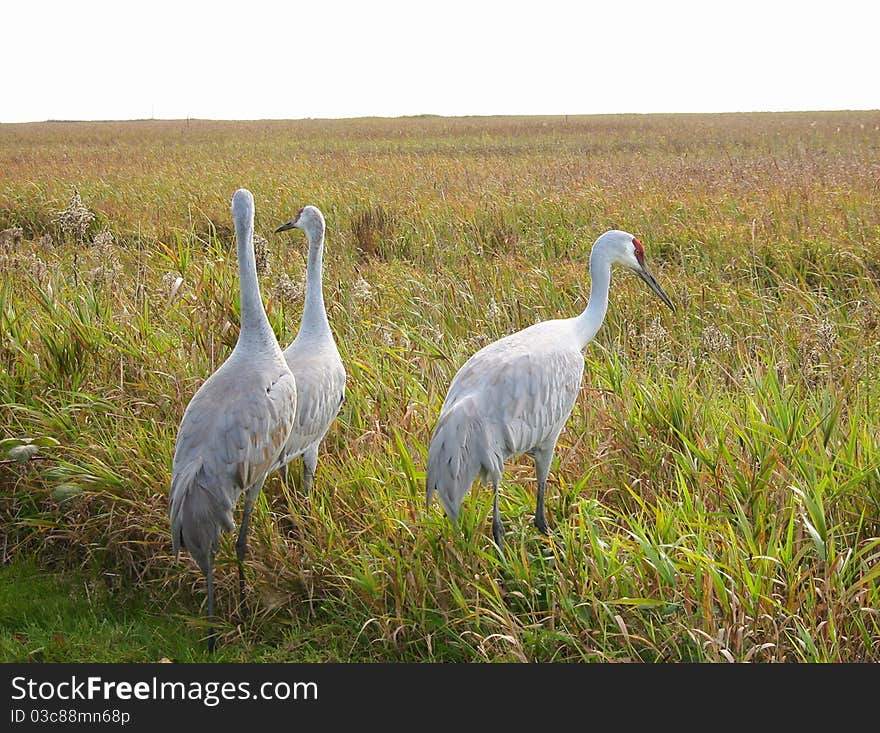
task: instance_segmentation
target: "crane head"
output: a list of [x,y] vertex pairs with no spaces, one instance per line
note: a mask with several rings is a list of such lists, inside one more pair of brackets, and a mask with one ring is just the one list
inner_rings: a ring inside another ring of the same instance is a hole
[[237,219],[245,219],[250,218],[252,221],[254,214],[254,199],[253,195],[248,189],[240,188],[234,192],[232,199],[231,206],[233,217]]
[[646,261],[644,247],[638,238],[626,232],[613,230],[602,235],[596,244],[603,243],[601,249],[610,251],[611,259],[634,271],[669,308],[674,311],[674,306],[668,296],[655,279]]
[[324,226],[324,217],[318,208],[311,205],[307,205],[299,210],[295,217],[276,229],[274,233],[278,233],[296,228],[306,231],[317,227],[323,230]]

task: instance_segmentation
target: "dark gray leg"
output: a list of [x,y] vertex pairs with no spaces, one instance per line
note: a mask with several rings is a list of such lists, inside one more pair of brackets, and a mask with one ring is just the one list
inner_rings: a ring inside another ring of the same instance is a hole
[[312,483],[316,472],[318,456],[318,448],[317,445],[308,449],[302,456],[303,462],[304,491],[306,496],[310,494]]
[[538,483],[535,516],[534,523],[536,528],[544,535],[548,535],[548,527],[545,515],[545,497],[546,481],[548,477],[552,460],[554,446],[547,450],[535,451],[534,456]]
[[542,534],[546,535],[549,533],[544,510],[544,499],[546,482],[540,482],[538,487],[535,516],[534,523],[536,527]]
[[246,493],[245,498],[242,522],[236,544],[236,553],[238,565],[240,597],[239,608],[239,615],[242,620],[247,616],[247,609],[245,601],[245,592],[246,586],[243,562],[245,558],[247,550],[247,536],[249,524],[249,520],[257,498],[264,482],[262,480]]
[[494,491],[493,512],[493,534],[494,540],[499,549],[503,549],[504,539],[504,531],[500,516],[498,503],[499,485],[496,480],[493,487]]
[[213,557],[206,574],[207,588],[208,619],[209,623],[208,634],[208,650],[209,654],[214,654],[216,643],[216,635],[214,625],[215,621],[214,610],[213,568]]
[[289,462],[280,469],[280,473],[284,484],[287,486],[289,482]]
[[242,522],[236,544],[236,551],[238,568],[240,596],[239,607],[239,615],[243,620],[247,613],[245,598],[245,593],[246,585],[243,562],[245,558],[247,550],[247,535],[249,519],[253,509],[254,502],[246,500]]

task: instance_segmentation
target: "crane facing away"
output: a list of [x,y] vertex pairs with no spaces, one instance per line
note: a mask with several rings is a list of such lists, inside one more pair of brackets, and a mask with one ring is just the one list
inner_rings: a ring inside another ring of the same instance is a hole
[[300,328],[295,339],[283,352],[290,370],[295,374],[297,387],[297,406],[294,424],[278,462],[283,471],[286,481],[288,463],[301,456],[303,460],[304,491],[308,495],[316,471],[319,446],[337,415],[343,402],[345,394],[346,373],[329,325],[322,290],[322,267],[325,226],[324,217],[317,207],[309,205],[302,208],[294,218],[276,229],[276,234],[296,227],[305,232],[308,242],[305,301]]
[[587,308],[577,317],[544,321],[497,340],[478,351],[458,370],[449,387],[429,445],[426,476],[426,499],[428,506],[436,491],[451,522],[456,523],[462,501],[476,478],[494,486],[493,537],[499,549],[503,543],[503,528],[498,507],[498,491],[506,459],[528,453],[535,461],[538,484],[534,523],[540,532],[548,533],[544,509],[545,487],[558,437],[572,411],[581,383],[585,366],[582,351],[598,332],[607,312],[612,263],[618,263],[637,273],[671,310],[675,308],[648,268],[640,240],[628,233],[614,229],[603,234],[593,244],[590,259],[591,291]]
[[293,426],[297,402],[296,383],[270,325],[260,297],[253,241],[254,198],[247,189],[238,189],[232,199],[240,280],[240,333],[233,351],[218,369],[201,385],[187,406],[178,430],[173,461],[169,508],[174,553],[185,547],[196,561],[206,578],[209,628],[208,649],[215,650],[213,568],[221,531],[234,531],[233,512],[241,495],[245,495],[243,515],[236,546],[239,576],[240,604],[244,609],[245,580],[243,562],[246,553],[249,518],[266,477],[273,468]]

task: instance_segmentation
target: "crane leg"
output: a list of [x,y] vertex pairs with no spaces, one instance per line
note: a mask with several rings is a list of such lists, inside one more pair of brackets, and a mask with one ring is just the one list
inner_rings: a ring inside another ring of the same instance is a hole
[[247,610],[245,596],[246,585],[243,562],[245,558],[247,550],[247,535],[249,519],[253,509],[254,501],[245,500],[244,512],[239,534],[236,543],[236,552],[238,568],[240,597],[239,602],[239,616],[243,619],[247,614]]
[[280,469],[281,476],[284,484],[288,487],[289,479],[289,462]]
[[208,650],[209,654],[213,654],[216,646],[216,634],[214,626],[215,621],[214,610],[213,568],[213,558],[206,574],[207,590],[208,619],[209,623],[207,643],[208,641]]
[[493,508],[493,534],[494,540],[499,549],[503,549],[504,537],[504,532],[503,525],[501,521],[498,503],[499,487],[497,480],[493,486],[494,493]]
[[552,462],[553,450],[552,447],[548,450],[534,451],[534,456],[538,483],[536,505],[534,521],[535,527],[544,535],[548,535],[548,527],[545,515],[545,495],[546,483]]
[[548,535],[548,526],[546,520],[544,508],[544,502],[546,481],[541,481],[538,485],[534,523],[536,528],[544,535]]
[[310,495],[311,488],[316,471],[318,456],[318,450],[317,446],[313,446],[304,452],[303,457],[303,467],[304,491],[306,496]]
[[245,494],[245,498],[242,522],[236,542],[236,552],[238,567],[240,596],[239,603],[239,617],[243,620],[247,614],[247,608],[245,600],[246,585],[243,562],[247,552],[247,537],[249,522],[255,503],[263,484],[264,478]]

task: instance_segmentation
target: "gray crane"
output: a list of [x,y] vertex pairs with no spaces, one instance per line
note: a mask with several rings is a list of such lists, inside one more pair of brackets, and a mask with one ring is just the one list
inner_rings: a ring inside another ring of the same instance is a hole
[[276,229],[276,234],[296,227],[305,232],[308,242],[305,301],[300,328],[295,340],[283,351],[287,364],[296,376],[297,388],[297,407],[294,425],[279,459],[286,480],[289,462],[302,456],[303,466],[304,491],[308,495],[316,471],[319,446],[337,415],[343,402],[345,394],[346,373],[329,324],[322,291],[322,267],[325,227],[324,217],[317,207],[309,205],[302,208],[294,218]]
[[641,242],[631,234],[617,230],[607,231],[594,242],[590,258],[591,291],[587,307],[578,317],[543,321],[491,343],[471,356],[453,378],[430,440],[426,476],[426,499],[428,506],[436,491],[451,522],[456,523],[462,501],[477,477],[494,488],[493,537],[499,549],[503,543],[503,528],[498,507],[498,491],[506,459],[528,453],[535,461],[538,484],[534,523],[541,533],[547,532],[544,504],[545,487],[557,440],[573,408],[584,372],[583,348],[595,337],[607,313],[612,263],[618,263],[638,274],[671,309],[675,308],[649,270]]
[[238,189],[232,199],[240,280],[240,333],[232,353],[200,387],[187,406],[178,430],[173,461],[169,506],[172,541],[175,554],[185,547],[195,560],[206,578],[209,627],[208,648],[212,653],[215,646],[213,568],[221,531],[234,531],[233,512],[242,494],[246,497],[236,548],[239,576],[240,608],[244,608],[245,581],[243,562],[247,548],[248,521],[267,475],[273,468],[293,426],[297,403],[296,383],[270,325],[260,297],[253,242],[254,198],[247,189]]

